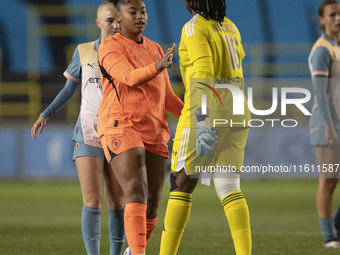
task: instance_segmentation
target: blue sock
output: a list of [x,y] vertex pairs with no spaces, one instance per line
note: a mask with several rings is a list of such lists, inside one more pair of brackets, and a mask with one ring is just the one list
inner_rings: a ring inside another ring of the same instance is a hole
[[339,205],[338,209],[334,217],[334,222],[336,229],[339,229],[340,231],[340,205]]
[[88,255],[99,255],[100,249],[100,243],[101,225],[100,218],[101,210],[88,207],[84,205],[83,204],[82,217],[82,231],[85,247]]
[[329,218],[319,218],[319,221],[321,229],[324,239],[325,242],[330,242],[328,241],[336,240],[337,238],[337,233],[334,225],[334,221],[333,217]]
[[110,238],[110,255],[113,255],[122,254],[123,249],[125,240],[124,221],[124,208],[121,210],[113,210],[109,209],[109,224],[108,226]]

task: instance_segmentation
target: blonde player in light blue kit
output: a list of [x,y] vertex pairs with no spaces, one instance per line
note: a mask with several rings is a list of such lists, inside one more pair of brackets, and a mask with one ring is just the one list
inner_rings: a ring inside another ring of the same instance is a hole
[[67,69],[64,74],[67,79],[66,85],[60,92],[55,99],[40,116],[33,126],[31,132],[33,139],[36,139],[36,133],[39,128],[39,133],[42,132],[48,119],[65,104],[71,99],[77,89],[81,85],[82,98],[79,116],[74,130],[73,137],[75,144],[73,158],[76,163],[78,175],[83,197],[82,226],[83,237],[87,254],[92,255],[100,255],[100,247],[101,225],[100,218],[104,186],[104,178],[106,185],[106,197],[109,209],[110,255],[121,255],[125,239],[124,228],[124,204],[122,191],[116,179],[110,166],[106,161],[100,140],[97,135],[97,116],[103,93],[101,83],[97,52],[100,42],[113,35],[119,30],[119,26],[115,19],[116,11],[112,3],[104,2],[98,7],[97,14],[97,24],[101,31],[101,37],[95,41],[78,45],[75,51],[72,59]]
[[309,125],[310,131],[311,144],[315,146],[316,160],[320,170],[319,182],[316,202],[320,225],[324,239],[324,248],[340,248],[339,236],[337,234],[337,229],[340,229],[340,207],[334,219],[332,215],[332,198],[339,179],[340,149],[340,46],[340,3],[336,0],[324,0],[319,7],[319,16],[321,27],[323,32],[321,36],[315,43],[309,57],[309,65],[312,77],[314,87],[315,99],[312,115]]

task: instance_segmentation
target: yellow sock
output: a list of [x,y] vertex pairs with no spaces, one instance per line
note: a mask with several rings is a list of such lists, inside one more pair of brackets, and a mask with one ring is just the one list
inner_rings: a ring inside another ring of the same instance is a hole
[[249,210],[245,199],[242,194],[240,190],[235,190],[220,200],[224,209],[229,225],[233,240],[235,249],[237,255],[250,255],[252,246],[250,225]]
[[170,192],[167,208],[164,221],[164,225],[161,238],[160,251],[159,255],[176,255],[185,227],[189,218],[190,213],[191,209],[191,202],[192,194],[188,193],[180,192],[176,191],[174,192]]

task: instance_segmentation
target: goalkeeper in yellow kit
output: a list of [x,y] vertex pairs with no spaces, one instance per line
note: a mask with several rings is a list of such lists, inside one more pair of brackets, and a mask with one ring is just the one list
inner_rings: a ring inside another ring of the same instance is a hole
[[172,151],[170,180],[171,188],[165,217],[160,250],[160,255],[175,255],[190,214],[192,193],[203,171],[202,183],[210,184],[210,178],[212,178],[216,191],[226,215],[229,225],[237,255],[251,255],[251,237],[249,213],[246,201],[240,189],[240,175],[244,157],[244,150],[249,129],[250,114],[244,94],[242,63],[245,54],[242,47],[240,33],[232,21],[225,17],[226,4],[224,0],[184,0],[187,8],[194,17],[183,26],[179,50],[181,73],[185,88],[184,107],[178,123]]

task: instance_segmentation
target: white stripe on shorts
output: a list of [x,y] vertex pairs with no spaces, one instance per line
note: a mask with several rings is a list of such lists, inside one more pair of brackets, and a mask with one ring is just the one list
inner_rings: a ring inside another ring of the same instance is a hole
[[[180,145],[179,148],[177,160],[176,173],[184,168],[186,172],[186,174],[188,174],[185,164],[187,156],[189,143],[190,132],[190,128],[183,128]],[[173,162],[172,163],[173,165]]]
[[189,143],[190,128],[183,128],[183,130],[181,140],[180,146],[178,154],[179,157],[184,157],[186,156]]

